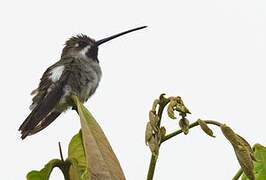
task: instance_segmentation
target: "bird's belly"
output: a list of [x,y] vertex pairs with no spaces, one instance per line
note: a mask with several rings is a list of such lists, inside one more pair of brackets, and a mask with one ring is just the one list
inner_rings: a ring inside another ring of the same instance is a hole
[[83,103],[87,101],[89,97],[93,95],[98,86],[98,83],[93,81],[91,82],[89,82],[86,86],[82,85],[80,87],[76,88],[79,89],[78,91],[74,88],[73,88],[69,86],[65,86],[64,90],[64,94],[60,100],[60,101],[57,107],[56,106],[56,110],[60,111],[64,111],[68,108],[72,106],[72,104],[71,95],[75,95],[79,97],[80,101]]
[[90,96],[94,94],[95,91],[98,86],[98,82],[96,79],[92,81],[90,81],[84,86],[82,85],[80,92],[78,95],[81,101],[83,102],[87,101]]

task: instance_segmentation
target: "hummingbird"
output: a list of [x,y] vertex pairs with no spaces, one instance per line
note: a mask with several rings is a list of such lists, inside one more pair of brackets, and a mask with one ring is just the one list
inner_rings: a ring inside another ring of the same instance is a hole
[[31,112],[18,129],[21,133],[21,138],[24,139],[29,136],[39,132],[48,126],[63,112],[70,108],[74,108],[71,99],[71,95],[76,95],[82,103],[86,102],[95,92],[101,79],[102,73],[98,58],[98,48],[100,45],[125,34],[148,27],[146,26],[135,28],[108,37],[97,41],[83,34],[76,35],[67,40],[61,54],[61,57],[59,61],[52,65],[45,71],[40,80],[38,88],[32,91],[31,95],[33,95],[32,102],[30,106]]

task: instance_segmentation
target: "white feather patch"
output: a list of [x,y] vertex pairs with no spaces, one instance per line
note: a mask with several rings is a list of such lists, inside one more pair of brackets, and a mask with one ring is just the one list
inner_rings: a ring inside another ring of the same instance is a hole
[[59,66],[54,68],[50,71],[51,75],[48,77],[54,82],[55,82],[59,80],[64,70],[64,66],[62,65],[63,66]]
[[79,53],[82,58],[86,58],[86,54],[87,52],[91,47],[92,46],[88,45],[82,49]]

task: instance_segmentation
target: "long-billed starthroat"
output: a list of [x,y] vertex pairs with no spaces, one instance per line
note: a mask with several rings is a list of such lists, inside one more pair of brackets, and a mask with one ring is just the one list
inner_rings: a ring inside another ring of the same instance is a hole
[[21,138],[23,139],[40,131],[47,127],[50,124],[64,111],[72,106],[71,95],[75,95],[83,102],[87,101],[90,96],[93,95],[98,86],[102,73],[99,63],[98,56],[98,49],[99,45],[125,34],[145,28],[146,26],[136,28],[105,38],[97,41],[83,34],[72,37],[68,40],[66,42],[61,55],[61,59],[46,70],[41,79],[38,88],[32,92],[33,97],[31,107],[30,105],[31,112],[22,124],[19,129],[21,132]]

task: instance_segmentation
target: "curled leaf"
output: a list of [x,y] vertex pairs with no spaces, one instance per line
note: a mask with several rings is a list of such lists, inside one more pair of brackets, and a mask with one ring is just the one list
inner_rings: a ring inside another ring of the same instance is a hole
[[189,123],[188,119],[184,118],[182,118],[181,120],[180,118],[179,125],[181,129],[184,133],[186,136],[188,134],[189,130]]
[[154,121],[155,119],[155,112],[151,110],[150,112],[149,110],[149,121]]
[[255,180],[255,176],[253,170],[254,167],[251,155],[252,154],[250,151],[250,145],[247,143],[248,142],[234,132],[231,128],[224,124],[224,125],[221,126],[221,129],[224,135],[232,145],[234,149],[236,156],[241,167],[246,176],[251,180]]
[[146,126],[145,137],[145,144],[148,145],[148,143],[151,138],[153,134],[152,126],[151,125],[149,121]]
[[166,131],[165,127],[161,127],[160,130],[160,136],[161,138],[159,139],[163,139],[165,137]]
[[246,176],[251,180],[255,180],[255,176],[253,170],[254,166],[252,160],[252,159],[247,149],[245,148],[242,147],[244,146],[240,146],[238,147],[234,147],[235,153],[237,157],[238,161]]
[[228,126],[224,124],[220,126],[222,127],[221,128],[222,132],[224,135],[229,141],[232,145],[237,145],[241,144],[239,142],[239,140],[233,130]]
[[158,132],[159,130],[158,124],[159,122],[159,117],[154,111],[150,111],[149,114],[149,121],[151,126],[153,130],[153,131]]
[[202,130],[208,135],[212,137],[216,137],[213,135],[213,132],[209,127],[206,122],[200,119],[197,120],[197,121],[199,124]]
[[254,153],[250,145],[244,138],[237,134],[235,135],[239,138],[239,142],[240,140],[242,145],[243,144],[247,149],[248,150],[253,161],[257,161],[254,155]]
[[156,109],[159,104],[160,101],[157,99],[155,100],[154,101],[152,107],[152,111],[155,111],[156,113]]
[[159,146],[160,144],[158,136],[154,135],[153,135],[148,142],[149,147],[153,155],[157,157],[159,153]]
[[159,100],[159,104],[163,105],[162,104],[164,105],[168,103],[169,101],[169,99],[164,97],[166,95],[164,93],[160,95]]
[[175,107],[176,109],[177,102],[173,100],[171,100],[168,106],[167,110],[168,116],[172,119],[176,119],[174,112]]
[[156,111],[152,110],[149,113],[149,121],[146,126],[145,138],[145,142],[147,146],[148,145],[153,155],[157,156],[158,155],[160,143],[162,138],[161,134],[163,130],[163,128],[160,128],[159,125],[159,117],[156,113]]
[[174,100],[176,100],[178,104],[177,111],[181,112],[179,113],[188,114],[186,113],[191,114],[187,107],[185,105],[182,99],[180,99],[182,98],[178,96],[174,98],[176,99]]
[[187,114],[191,114],[191,113],[185,105],[183,105],[182,108],[182,112]]
[[181,116],[186,116],[187,113],[191,113],[189,111],[184,104],[181,98],[182,97],[176,96],[178,97],[171,97],[169,98],[170,102],[168,106],[167,113],[168,111],[168,116],[173,119],[176,119],[175,114],[174,116],[174,111],[178,111],[179,112]]
[[185,114],[184,109],[184,107],[180,104],[176,104],[174,108],[175,110],[181,113]]

